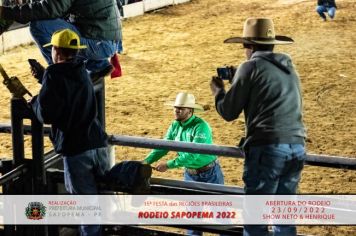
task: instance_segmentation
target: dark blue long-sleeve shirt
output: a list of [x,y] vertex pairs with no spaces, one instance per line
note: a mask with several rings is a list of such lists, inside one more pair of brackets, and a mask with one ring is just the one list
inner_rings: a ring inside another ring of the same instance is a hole
[[336,0],[318,0],[317,4],[318,6],[333,7],[337,8],[335,1]]
[[74,155],[88,150],[107,146],[107,136],[97,118],[97,110],[94,89],[87,72],[83,63],[71,61],[70,62],[54,64],[49,66],[46,70],[43,77],[42,87],[37,98],[33,99],[31,104],[36,116],[41,122],[52,125],[52,131],[50,137],[54,145],[56,152],[66,155]]

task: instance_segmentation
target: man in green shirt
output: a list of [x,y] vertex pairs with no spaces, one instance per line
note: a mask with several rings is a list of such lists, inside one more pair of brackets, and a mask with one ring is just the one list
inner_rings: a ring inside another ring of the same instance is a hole
[[[174,107],[174,111],[175,119],[170,126],[166,134],[164,139],[169,140],[188,142],[211,144],[213,143],[211,129],[208,123],[201,118],[194,115],[194,111],[202,111],[204,110],[202,106],[195,103],[195,97],[191,94],[181,92],[176,97],[175,102],[166,104]],[[183,152],[178,152],[178,155],[175,159],[166,161],[159,162],[155,168],[156,171],[164,172],[169,169],[185,167],[184,180],[220,184],[224,183],[223,175],[219,164],[215,155],[200,154]],[[151,164],[157,161],[169,152],[168,150],[154,149],[149,154],[144,161],[146,163]]]
[[[166,105],[175,107],[174,108],[175,121],[173,121],[168,130],[164,139],[187,142],[211,144],[213,143],[212,136],[212,131],[208,123],[204,120],[194,115],[194,111],[205,111],[201,105],[195,103],[195,97],[191,94],[181,92],[177,95],[174,103],[167,103]],[[184,178],[185,181],[193,181],[217,184],[224,184],[224,178],[219,164],[215,155],[200,154],[183,152],[178,152],[178,156],[172,160],[159,162],[154,169],[161,172],[165,172],[169,169],[185,167]],[[155,149],[151,151],[144,161],[144,163],[152,164],[168,153],[168,150]],[[186,235],[202,235],[202,232],[194,230],[188,230]]]

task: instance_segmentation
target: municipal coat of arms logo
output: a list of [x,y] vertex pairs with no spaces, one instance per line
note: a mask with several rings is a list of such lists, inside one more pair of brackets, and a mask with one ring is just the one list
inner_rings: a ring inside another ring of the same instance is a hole
[[34,220],[38,220],[43,219],[43,218],[46,214],[46,206],[45,206],[40,202],[30,202],[26,208],[25,213],[25,214],[28,219]]

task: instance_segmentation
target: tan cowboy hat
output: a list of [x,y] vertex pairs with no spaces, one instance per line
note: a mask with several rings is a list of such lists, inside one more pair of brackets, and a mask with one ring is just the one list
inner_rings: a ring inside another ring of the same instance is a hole
[[290,37],[284,36],[275,35],[274,24],[272,19],[266,18],[248,18],[244,24],[243,33],[243,37],[234,37],[226,39],[223,43],[232,43],[255,44],[264,44],[269,45],[274,44],[290,44],[294,42]]
[[163,104],[167,106],[179,107],[192,108],[196,110],[197,111],[204,111],[204,108],[200,105],[195,103],[195,98],[193,94],[185,93],[186,92],[182,92],[178,93],[174,102],[170,102]]

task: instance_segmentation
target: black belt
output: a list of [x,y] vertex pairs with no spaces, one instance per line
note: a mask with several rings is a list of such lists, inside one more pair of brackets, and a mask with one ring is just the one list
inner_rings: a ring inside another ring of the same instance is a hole
[[214,167],[217,163],[218,165],[218,160],[216,160],[207,165],[199,168],[197,169],[193,169],[185,168],[186,171],[191,175],[197,175],[199,174],[207,171]]

